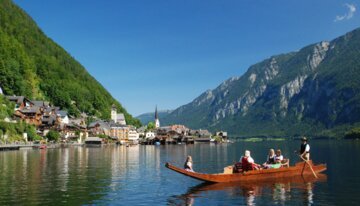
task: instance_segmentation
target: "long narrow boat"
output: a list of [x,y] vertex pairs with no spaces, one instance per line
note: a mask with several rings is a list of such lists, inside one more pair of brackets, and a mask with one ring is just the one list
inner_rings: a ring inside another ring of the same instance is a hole
[[[261,189],[266,188],[271,188],[275,189],[279,184],[289,188],[291,183],[291,188],[304,189],[309,189],[309,184],[317,182],[324,182],[328,179],[326,174],[318,174],[318,179],[311,175],[307,176],[298,176],[281,178],[265,180],[254,181],[234,182],[215,183],[203,182],[196,186],[192,187],[184,194],[181,196],[191,196],[202,193],[205,191],[228,191],[231,193],[237,189],[241,189],[242,191],[248,191],[250,192],[255,190],[255,188]],[[246,192],[243,195],[247,195],[250,193]]]
[[[279,178],[293,177],[298,176],[306,176],[313,175],[309,165],[304,162],[298,162],[294,166],[278,168],[279,169],[270,169],[254,170],[241,173],[227,173],[209,174],[193,172],[185,170],[170,164],[171,163],[166,163],[165,166],[170,169],[174,171],[189,177],[203,181],[208,182],[216,183],[225,182],[252,181],[267,180]],[[311,160],[307,162],[312,166],[315,173],[318,174],[326,170],[327,169],[325,164],[314,165]],[[226,169],[230,169],[231,165]]]

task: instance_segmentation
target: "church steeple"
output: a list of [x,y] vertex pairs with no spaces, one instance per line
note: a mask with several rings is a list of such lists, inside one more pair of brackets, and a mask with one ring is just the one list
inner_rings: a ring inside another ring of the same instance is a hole
[[160,122],[158,116],[157,106],[156,104],[155,113],[155,128],[159,128],[160,126]]
[[117,112],[116,105],[113,104],[111,108],[111,120],[113,120],[116,124],[117,120]]
[[155,112],[155,119],[158,119],[158,116],[157,107],[156,105]]

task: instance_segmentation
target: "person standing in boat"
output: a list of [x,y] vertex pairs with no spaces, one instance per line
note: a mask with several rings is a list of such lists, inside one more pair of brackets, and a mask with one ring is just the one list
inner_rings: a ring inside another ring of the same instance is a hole
[[189,154],[189,156],[187,156],[187,158],[184,164],[184,169],[188,171],[194,172],[193,167],[192,168],[193,164],[192,158]]
[[244,171],[251,170],[257,170],[261,167],[259,165],[255,163],[254,159],[251,157],[250,152],[249,150],[245,150],[244,156],[241,157],[240,161],[242,165],[242,167]]
[[307,138],[306,137],[302,137],[302,143],[300,149],[300,156],[304,158],[305,160],[309,160],[310,158],[310,146],[307,142]]

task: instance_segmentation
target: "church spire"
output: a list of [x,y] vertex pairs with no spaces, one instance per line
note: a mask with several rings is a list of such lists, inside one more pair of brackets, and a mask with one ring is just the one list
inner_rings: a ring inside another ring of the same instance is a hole
[[157,105],[156,104],[155,113],[155,120],[158,119]]
[[155,128],[159,128],[160,127],[160,123],[158,115],[157,106],[156,104],[155,113]]

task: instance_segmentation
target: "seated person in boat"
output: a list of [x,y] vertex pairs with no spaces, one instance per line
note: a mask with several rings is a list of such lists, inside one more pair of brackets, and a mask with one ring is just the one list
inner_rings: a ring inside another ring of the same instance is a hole
[[257,170],[261,167],[259,165],[255,163],[253,158],[251,157],[250,152],[249,150],[246,150],[244,156],[242,156],[240,160],[242,167],[243,171],[253,170]]
[[276,152],[275,158],[275,162],[277,163],[281,163],[282,160],[283,162],[283,158],[284,160],[282,153],[281,155],[281,151],[279,148]]
[[275,153],[274,149],[270,149],[269,152],[268,157],[267,155],[267,160],[263,165],[264,168],[271,168],[272,165],[275,164]]
[[188,171],[194,172],[192,166],[193,164],[192,157],[189,155],[186,160],[184,164],[184,169]]
[[280,164],[280,168],[282,166],[287,166],[288,168],[289,164],[289,159],[284,159],[283,155],[282,154],[280,149],[279,148],[276,152],[275,158],[275,162],[276,164]]

